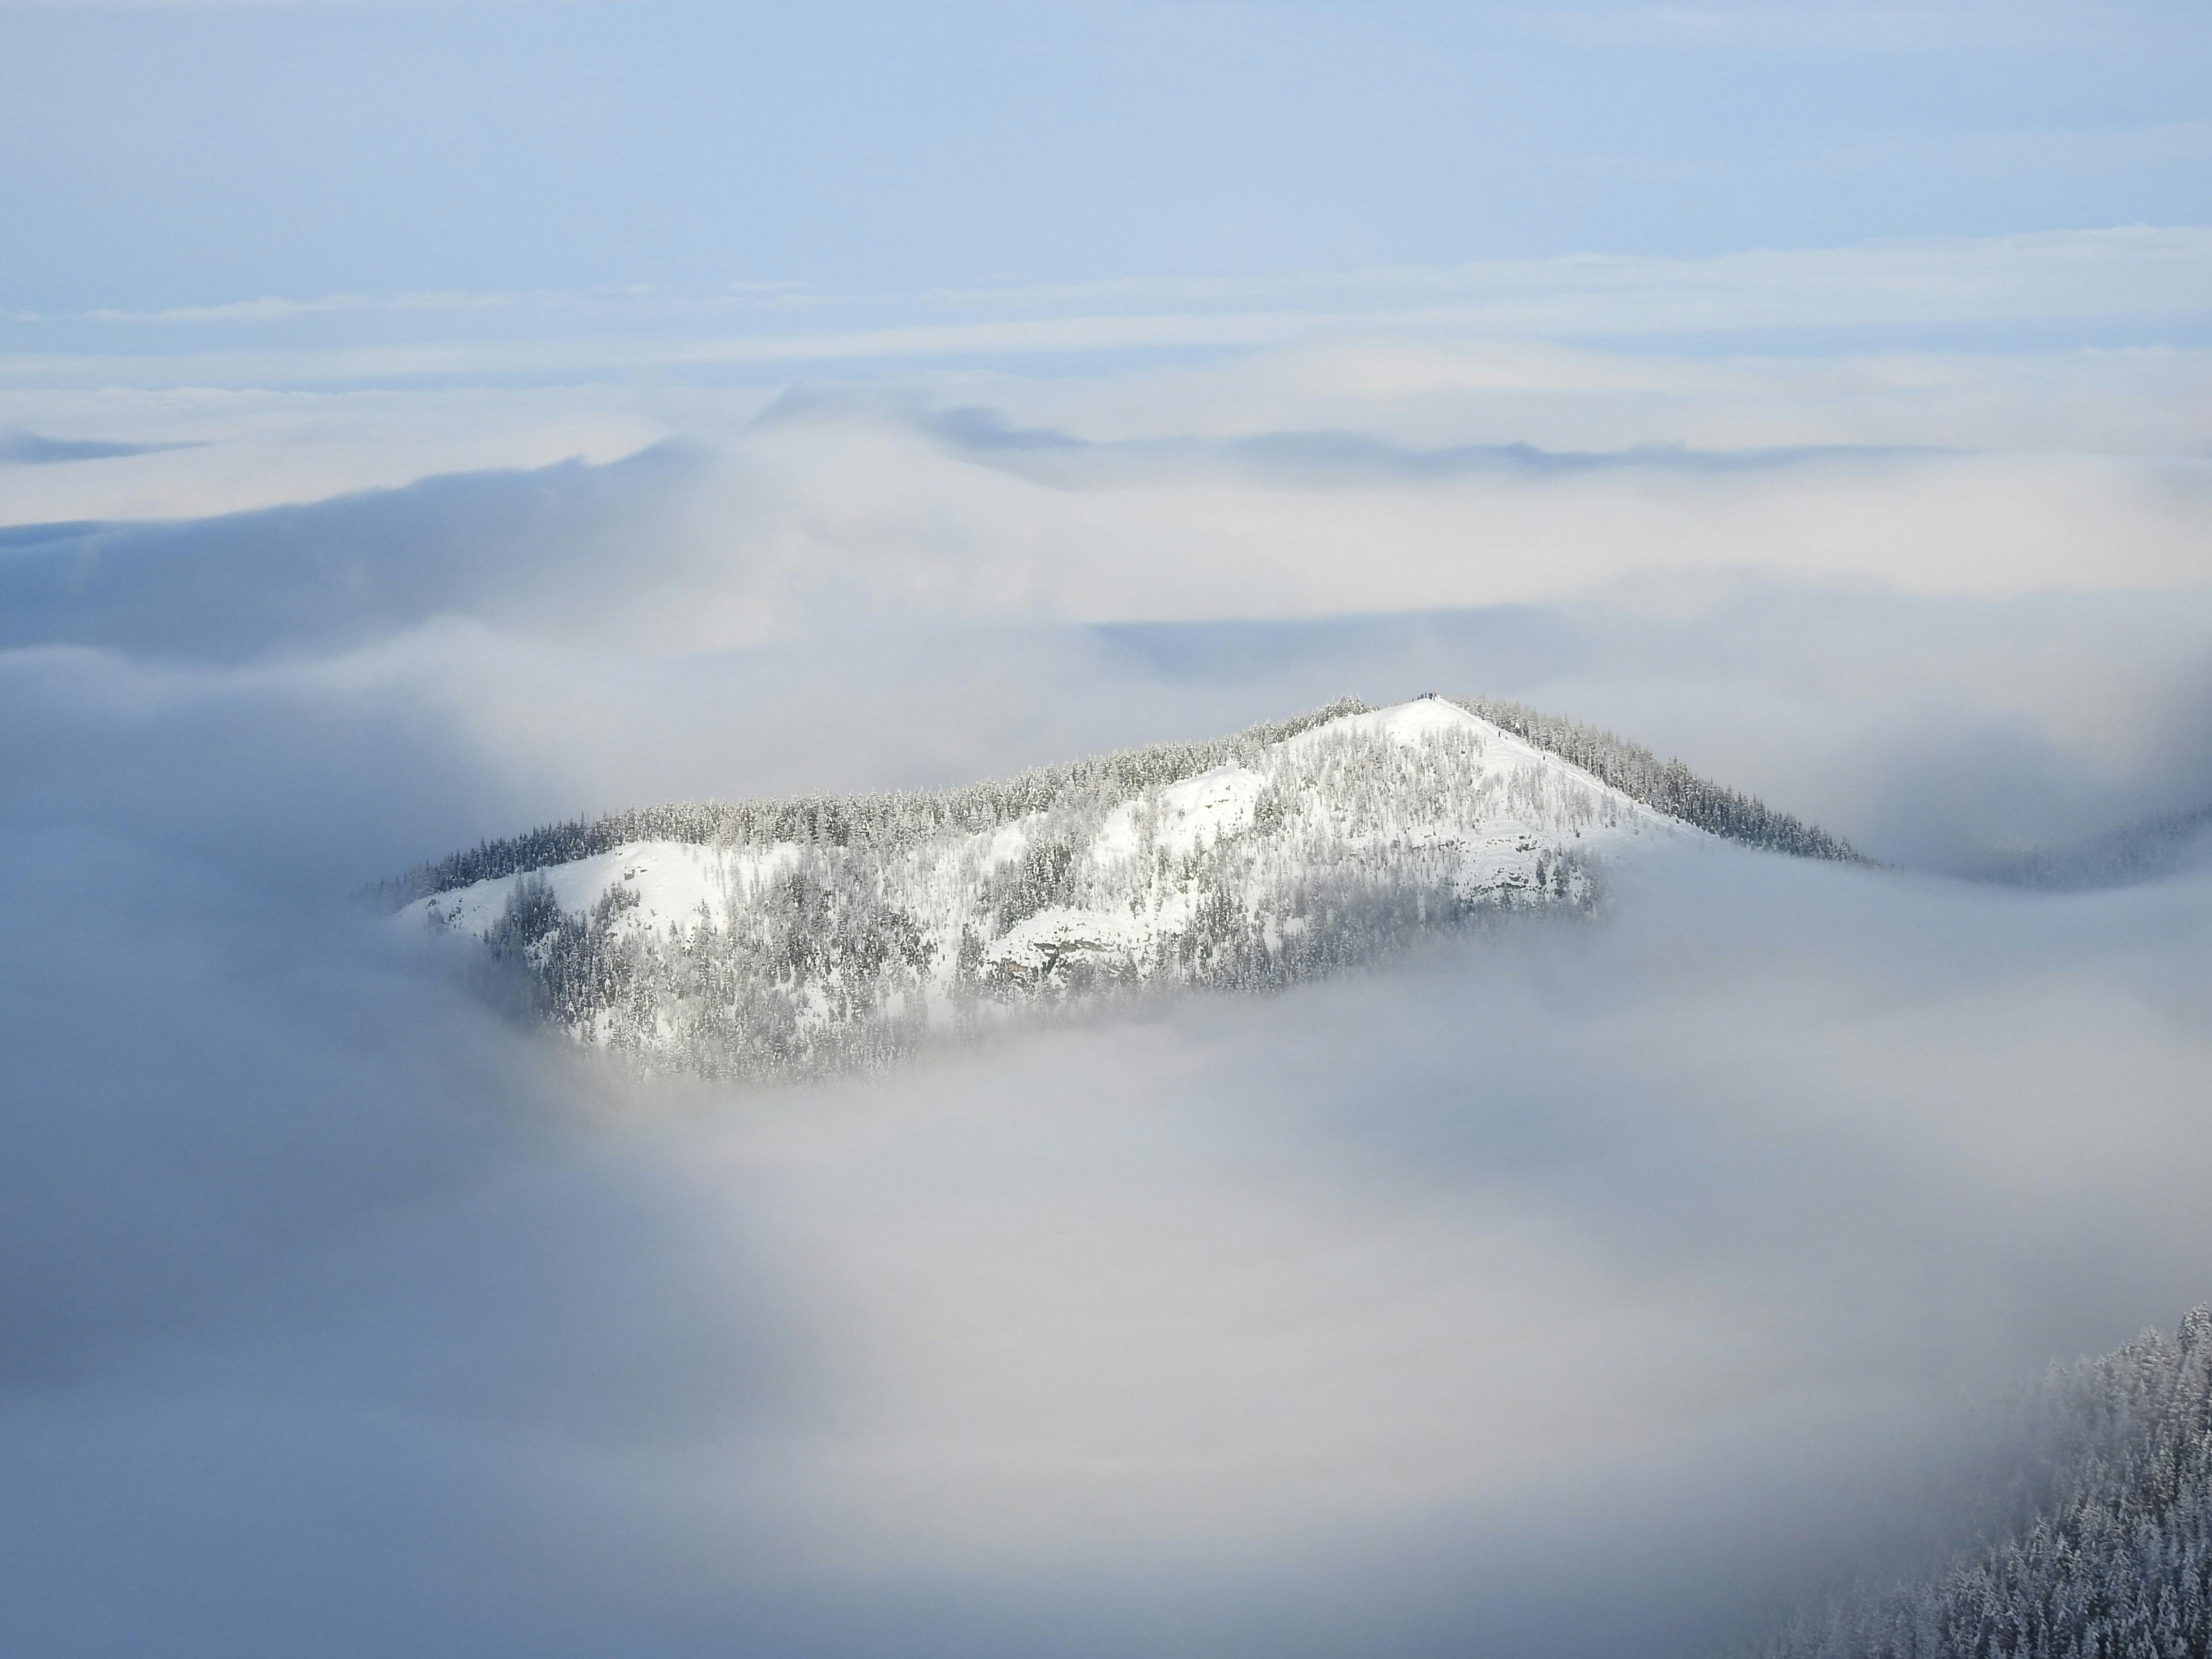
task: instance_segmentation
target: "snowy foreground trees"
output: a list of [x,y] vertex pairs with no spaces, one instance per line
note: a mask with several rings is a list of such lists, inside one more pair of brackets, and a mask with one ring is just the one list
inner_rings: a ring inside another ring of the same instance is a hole
[[2199,1306],[2171,1339],[2154,1330],[2107,1357],[2052,1374],[2036,1404],[2041,1420],[2026,1465],[2015,1474],[2013,1514],[1995,1516],[1984,1537],[1927,1581],[1842,1601],[1764,1650],[1759,1659],[2203,1659],[2212,1651],[2212,1311]]
[[1845,844],[1611,735],[1512,705],[1425,698],[1378,711],[1351,700],[1212,742],[1158,745],[944,791],[661,806],[534,830],[426,866],[385,890],[385,898],[433,925],[472,933],[523,981],[538,1012],[579,1039],[658,1068],[733,1077],[788,1076],[871,1063],[1032,1010],[1159,986],[1272,987],[1327,974],[1426,931],[1504,911],[1586,909],[1598,896],[1607,859],[1634,844],[1721,836],[1806,857],[1851,859]]

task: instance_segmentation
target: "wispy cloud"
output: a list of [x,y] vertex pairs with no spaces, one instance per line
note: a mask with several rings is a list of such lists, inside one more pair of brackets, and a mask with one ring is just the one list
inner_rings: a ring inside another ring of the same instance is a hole
[[[302,317],[447,311],[523,317],[520,332],[410,343],[374,341],[304,347],[246,341],[218,353],[181,343],[161,354],[18,352],[0,357],[0,384],[307,385],[490,374],[556,377],[641,370],[778,369],[797,365],[1238,350],[1335,334],[1551,337],[1741,336],[1839,330],[1984,331],[2008,327],[2201,329],[2212,316],[2212,228],[2133,227],[2106,230],[1874,243],[1838,249],[1749,251],[1698,259],[1607,256],[1298,275],[1255,282],[1131,280],[1061,287],[959,290],[908,298],[823,295],[776,283],[702,295],[634,289],[589,295],[440,295],[278,300],[91,317],[142,326],[273,324]],[[699,331],[699,321],[736,306],[757,326],[740,335]],[[792,318],[853,318],[849,328],[792,330]]]
[[1894,171],[1938,164],[1966,174],[1995,176],[2032,171],[2047,174],[2091,175],[2128,169],[2203,162],[2212,159],[2212,120],[2076,128],[2040,128],[1864,141],[1823,150],[1814,165],[1839,172]]
[[153,310],[95,309],[80,314],[88,320],[158,324],[267,322],[337,313],[366,311],[489,311],[511,308],[520,301],[513,294],[424,293],[375,297],[338,294],[301,301],[274,296],[215,305],[179,307]]
[[[2112,11],[2077,0],[2030,0],[2026,3],[2003,3],[1999,0],[1954,0],[1911,6],[1849,3],[1847,0],[1777,0],[1763,4],[1619,4],[1600,0],[1598,3],[1567,3],[1534,10],[1507,9],[1504,13],[1524,33],[1581,47],[1737,52],[1912,55],[1983,49],[2096,48],[2112,42]],[[2131,6],[2138,16],[2163,13],[2185,28],[2196,21],[2190,9],[2178,4]]]

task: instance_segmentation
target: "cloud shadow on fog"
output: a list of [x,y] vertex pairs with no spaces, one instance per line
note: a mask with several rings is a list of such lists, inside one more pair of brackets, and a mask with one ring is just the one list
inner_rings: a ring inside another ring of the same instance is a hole
[[[688,513],[718,468],[708,451],[671,441],[615,463],[440,476],[400,488],[182,522],[40,524],[0,529],[0,647],[59,644],[106,647],[148,656],[234,663],[276,653],[344,649],[443,617],[465,617],[495,625],[587,636],[631,591],[677,574],[718,598],[748,589],[748,546],[735,541],[705,550]],[[1869,449],[1705,453],[1656,446],[1611,453],[1566,453],[1513,445],[1421,451],[1355,434],[1273,434],[1250,439],[1094,444],[1050,433],[1011,429],[988,410],[931,412],[891,409],[895,417],[970,459],[995,464],[1075,459],[1073,471],[1022,476],[1057,487],[1091,488],[1167,471],[1197,477],[1255,477],[1273,488],[1404,484],[1479,474],[1569,478],[1627,468],[1718,474],[1765,471],[1846,455],[1873,460],[1905,453]],[[825,560],[811,603],[867,608],[866,574],[834,574]],[[842,393],[787,397],[762,423],[855,408]],[[759,574],[782,600],[804,607],[809,575],[803,568]],[[933,579],[961,592],[960,561],[951,555]],[[926,564],[941,553],[924,546],[911,554]]]
[[[1881,462],[1958,453],[1925,447],[1832,445],[1735,449],[1695,449],[1677,442],[1651,442],[1613,451],[1564,451],[1522,443],[1457,445],[1426,449],[1355,431],[1284,431],[1242,437],[1088,440],[1052,428],[1015,427],[999,410],[985,406],[960,406],[912,415],[920,428],[961,455],[1064,489],[1187,477],[1247,477],[1276,487],[1322,487],[1420,483],[1471,477],[1561,478],[1629,470],[1711,475],[1737,474],[1839,461]],[[814,401],[803,396],[773,406],[761,417],[764,422],[813,412]]]
[[0,556],[9,550],[37,547],[41,544],[70,540],[98,532],[105,527],[100,520],[71,520],[0,526]]
[[142,442],[54,438],[30,432],[0,433],[0,465],[35,465],[124,458],[203,447],[198,442]]
[[522,623],[588,605],[587,593],[623,584],[622,552],[666,538],[666,514],[678,509],[697,457],[680,445],[665,443],[605,466],[572,462],[527,471],[471,473],[435,477],[399,489],[177,523],[60,525],[18,527],[0,545],[0,647],[52,644],[108,647],[146,656],[234,663],[277,652],[345,649],[447,615]]

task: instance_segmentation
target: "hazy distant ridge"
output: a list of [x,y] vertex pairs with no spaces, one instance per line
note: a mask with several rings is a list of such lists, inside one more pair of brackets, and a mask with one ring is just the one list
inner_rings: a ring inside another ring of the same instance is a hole
[[2125,886],[2178,874],[2203,862],[2212,848],[2212,805],[2191,811],[2153,816],[2061,846],[2035,848],[1997,860],[1983,872],[1986,878],[2013,885],[2057,890],[2077,890]]

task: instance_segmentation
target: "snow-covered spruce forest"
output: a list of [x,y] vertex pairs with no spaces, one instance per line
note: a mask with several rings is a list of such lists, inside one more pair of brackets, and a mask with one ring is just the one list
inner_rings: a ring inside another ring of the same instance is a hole
[[946,791],[656,806],[538,830],[423,866],[379,891],[409,924],[471,934],[524,983],[537,1012],[585,1043],[628,1055],[648,1069],[764,1079],[871,1064],[1030,1009],[1152,985],[1275,987],[1363,960],[1416,933],[1517,909],[1586,910],[1598,900],[1607,862],[1636,847],[1721,837],[1796,855],[1852,860],[1847,844],[1609,733],[1509,703],[1427,697],[1377,710],[1352,700],[1210,742],[1158,744]]
[[1923,1581],[1843,1599],[1763,1650],[1758,1659],[2182,1659],[2212,1654],[2212,1310],[2199,1306],[2171,1338],[2154,1330],[2106,1357],[2054,1372],[2028,1405],[2022,1458],[1986,1500],[1976,1539]]

